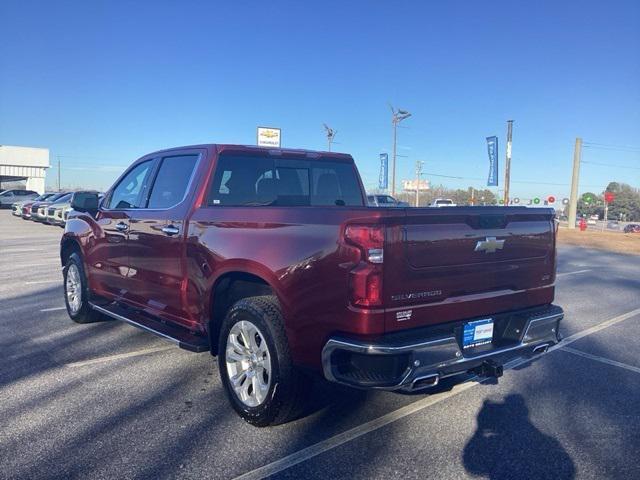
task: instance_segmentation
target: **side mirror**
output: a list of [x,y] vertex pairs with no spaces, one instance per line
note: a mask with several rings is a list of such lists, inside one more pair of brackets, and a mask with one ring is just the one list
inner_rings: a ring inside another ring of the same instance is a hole
[[89,192],[77,192],[73,194],[71,201],[71,208],[76,211],[90,213],[88,214],[94,215],[98,211],[99,201],[97,193]]

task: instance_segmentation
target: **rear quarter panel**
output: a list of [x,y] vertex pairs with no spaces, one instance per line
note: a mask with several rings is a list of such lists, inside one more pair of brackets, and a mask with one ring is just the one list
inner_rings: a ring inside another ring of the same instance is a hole
[[384,316],[381,310],[367,310],[350,308],[348,277],[359,257],[358,251],[340,241],[346,221],[374,221],[380,214],[376,209],[335,207],[212,207],[198,208],[190,220],[187,238],[187,256],[188,300],[191,308],[206,322],[212,309],[209,294],[217,280],[227,273],[236,271],[251,273],[265,280],[276,293],[282,306],[289,343],[296,363],[318,367],[321,349],[331,333],[342,331],[364,334],[382,333],[384,328]]

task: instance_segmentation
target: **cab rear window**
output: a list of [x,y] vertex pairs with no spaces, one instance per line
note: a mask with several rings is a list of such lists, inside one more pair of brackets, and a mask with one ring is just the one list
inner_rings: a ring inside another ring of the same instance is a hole
[[211,206],[362,206],[365,205],[353,164],[329,160],[285,159],[274,159],[274,157],[223,155],[218,159],[207,203]]

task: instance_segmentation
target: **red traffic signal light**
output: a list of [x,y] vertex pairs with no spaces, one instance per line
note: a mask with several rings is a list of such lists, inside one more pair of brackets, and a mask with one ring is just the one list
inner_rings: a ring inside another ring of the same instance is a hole
[[604,196],[605,202],[610,203],[614,201],[615,197],[615,195],[611,192],[605,192]]
[[556,199],[554,196],[550,195],[547,199],[548,204],[552,204],[555,203]]

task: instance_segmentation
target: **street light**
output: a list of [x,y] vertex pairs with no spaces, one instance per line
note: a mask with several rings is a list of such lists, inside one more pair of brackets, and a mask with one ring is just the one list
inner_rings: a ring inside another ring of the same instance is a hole
[[390,105],[392,113],[393,137],[392,167],[392,196],[395,196],[396,176],[396,159],[397,155],[396,151],[397,145],[397,125],[403,120],[411,116],[411,113],[405,110],[399,109],[394,109],[394,107]]
[[328,149],[329,153],[331,151],[331,147],[334,139],[337,134],[337,131],[330,127],[325,123],[326,124],[323,124],[326,134],[328,145]]

